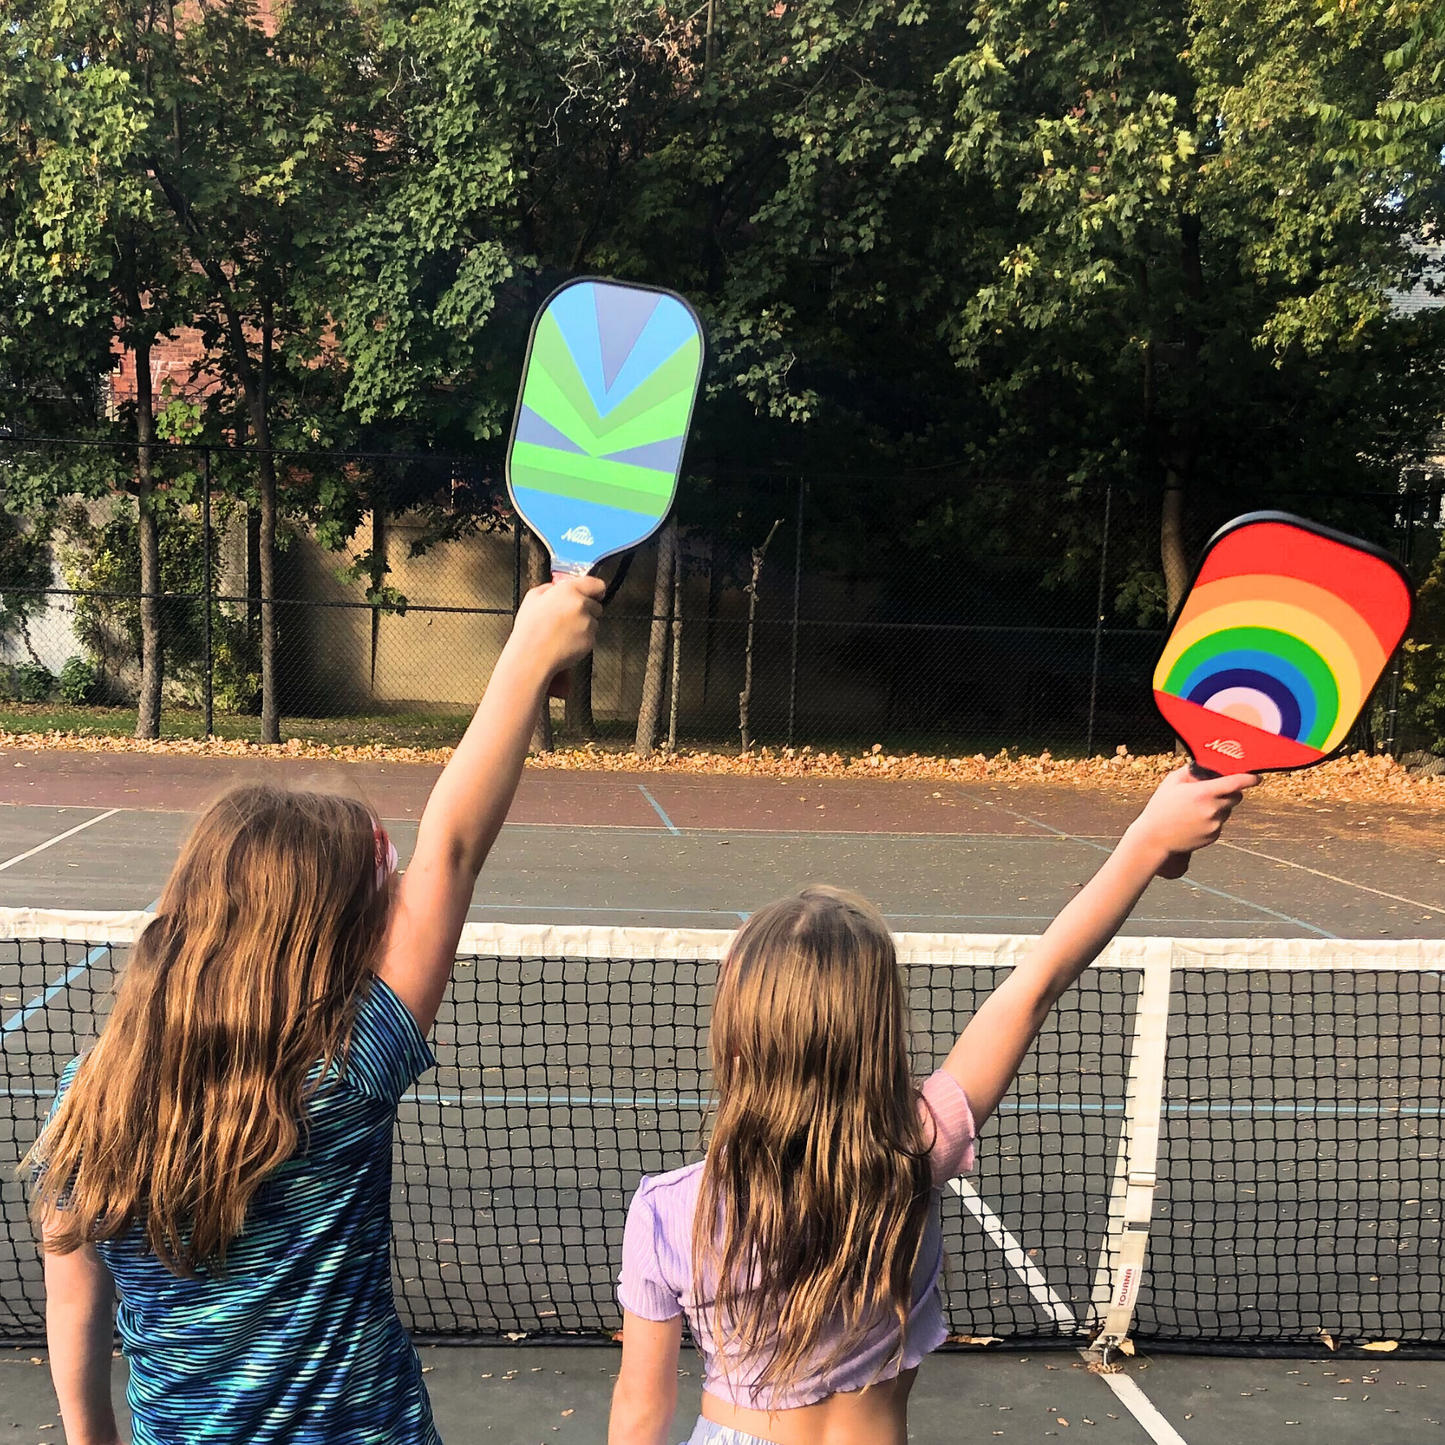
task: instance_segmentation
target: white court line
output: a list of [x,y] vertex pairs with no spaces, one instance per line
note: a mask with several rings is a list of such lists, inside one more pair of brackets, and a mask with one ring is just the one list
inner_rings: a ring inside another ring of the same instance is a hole
[[62,832],[32,848],[0,863],[0,871],[4,871],[15,865],[88,828],[118,813],[121,809],[111,808],[66,831]]
[[[690,908],[655,906],[647,902],[626,906],[572,905],[547,901],[527,903],[511,903],[491,900],[470,903],[469,912],[484,918],[490,913],[525,912],[612,915],[630,915],[736,917],[745,922],[750,915],[747,911],[725,907],[699,906]],[[1050,923],[1056,914],[963,914],[940,912],[910,913],[885,910],[884,915],[887,920],[940,920],[954,922],[987,922]],[[1253,920],[1241,919],[1156,917],[1131,915],[1129,922],[1137,924],[1221,926],[1234,923],[1247,924]],[[649,829],[647,833],[656,837],[656,829]]]
[[948,1180],[949,1187],[962,1199],[964,1205],[980,1224],[990,1239],[1002,1252],[1006,1261],[1026,1286],[1039,1308],[1056,1323],[1078,1331],[1080,1322],[1071,1307],[1052,1289],[1043,1273],[1032,1261],[1017,1238],[1009,1231],[1000,1218],[983,1199],[969,1180],[959,1177]]
[[[1080,1326],[1075,1312],[1053,1289],[1017,1239],[966,1178],[948,1180],[949,1186],[962,1200],[994,1244],[1000,1248],[1009,1266],[1027,1287],[1035,1302],[1055,1323],[1078,1330]],[[1123,1373],[1100,1376],[1127,1410],[1156,1445],[1188,1445],[1147,1397],[1133,1378]],[[1087,1350],[1079,1350],[1087,1361],[1090,1357]]]
[[1128,1410],[1156,1445],[1187,1445],[1187,1443],[1141,1389],[1135,1378],[1125,1373],[1099,1375],[1123,1406]]
[[[1196,890],[1225,899],[1305,930],[1325,939],[1336,940],[1340,936],[1318,926],[1219,888],[1186,877],[1183,881]],[[991,803],[986,805],[996,807],[1011,816],[1022,819],[1060,838],[1079,843],[1097,851],[1112,853],[1113,847],[1060,829],[1041,820],[1006,807],[1000,803]]]
[[1224,847],[1262,859],[1293,868],[1323,879],[1392,900],[1440,914],[1445,914],[1445,908],[1432,905],[1382,890],[1348,879],[1336,876],[1294,861],[1281,858],[1220,839]]

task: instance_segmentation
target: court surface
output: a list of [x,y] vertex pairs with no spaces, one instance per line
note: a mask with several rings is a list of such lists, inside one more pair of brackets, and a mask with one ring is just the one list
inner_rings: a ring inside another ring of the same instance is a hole
[[[474,921],[728,928],[771,897],[811,881],[838,882],[876,900],[900,932],[1036,933],[1078,889],[1147,795],[969,784],[778,780],[530,771],[472,903]],[[1431,1439],[1441,1427],[1445,1365],[1416,1361],[1247,1361],[1159,1356],[1106,1379],[1086,1372],[1071,1352],[937,1356],[925,1364],[915,1396],[912,1437],[921,1441],[1065,1438],[1079,1429],[1102,1441],[1215,1442],[1258,1440],[1270,1429],[1348,1445]],[[401,764],[344,765],[75,753],[0,753],[0,905],[76,909],[144,908],[156,898],[193,814],[229,782],[252,776],[341,789],[365,798],[386,821],[405,863],[435,768]],[[1250,797],[1224,845],[1198,857],[1186,881],[1152,887],[1127,931],[1181,937],[1445,938],[1445,842],[1438,813],[1274,803],[1265,787]],[[600,1349],[499,1347],[427,1349],[424,1360],[447,1440],[603,1440],[614,1353]],[[38,1351],[0,1352],[0,1428],[18,1440],[55,1418]],[[683,1359],[683,1418],[697,1363]],[[5,999],[0,1021],[26,1001]]]
[[[472,918],[505,921],[728,928],[770,898],[814,880],[855,888],[876,902],[899,930],[1004,933],[1039,932],[1088,877],[1148,795],[1143,788],[1124,794],[974,783],[799,781],[678,775],[529,771],[474,897]],[[403,764],[337,764],[60,752],[0,754],[0,905],[65,908],[142,908],[157,896],[194,813],[232,781],[270,777],[293,785],[341,788],[363,798],[385,819],[405,863],[436,768]],[[1247,798],[1224,843],[1199,856],[1185,880],[1153,886],[1125,931],[1177,936],[1370,938],[1445,937],[1445,812],[1274,802],[1267,784]]]

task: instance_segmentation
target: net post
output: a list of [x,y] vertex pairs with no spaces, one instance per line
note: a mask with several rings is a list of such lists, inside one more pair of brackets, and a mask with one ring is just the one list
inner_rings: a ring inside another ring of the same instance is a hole
[[1173,941],[1164,937],[1144,940],[1141,979],[1126,1095],[1125,1113],[1111,1190],[1107,1236],[1100,1254],[1093,1292],[1094,1317],[1099,1327],[1093,1344],[1107,1353],[1127,1339],[1143,1275],[1156,1188],[1163,1104],[1173,963]]

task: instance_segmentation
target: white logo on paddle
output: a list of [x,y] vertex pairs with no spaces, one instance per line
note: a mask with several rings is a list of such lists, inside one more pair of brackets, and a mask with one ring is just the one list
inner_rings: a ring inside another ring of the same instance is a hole
[[594,544],[594,538],[589,528],[581,523],[569,529],[562,534],[562,540],[581,546],[590,546]]
[[1230,739],[1218,739],[1208,744],[1210,749],[1240,761],[1244,756],[1244,748],[1238,741]]

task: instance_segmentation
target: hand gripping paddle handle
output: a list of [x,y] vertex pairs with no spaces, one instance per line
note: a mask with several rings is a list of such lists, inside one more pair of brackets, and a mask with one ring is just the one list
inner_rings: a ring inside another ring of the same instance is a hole
[[[634,553],[629,551],[623,555],[620,563],[608,585],[602,601],[605,606],[617,592],[626,578]],[[565,699],[570,693],[570,671],[563,671],[554,676],[549,684],[547,697]],[[564,569],[552,571],[552,578],[554,582],[568,576],[589,575],[584,569]]]
[[[1186,852],[1171,854],[1157,871],[1157,876],[1169,880],[1178,879],[1186,874],[1193,854]],[[1201,781],[1220,777],[1221,774],[1202,767],[1191,760],[1190,769],[1192,776]]]
[[[548,686],[546,698],[566,699],[570,692],[570,670],[564,670],[553,677]],[[575,571],[571,569],[552,570],[551,577],[554,583],[570,576],[579,575],[586,575],[586,571]]]

